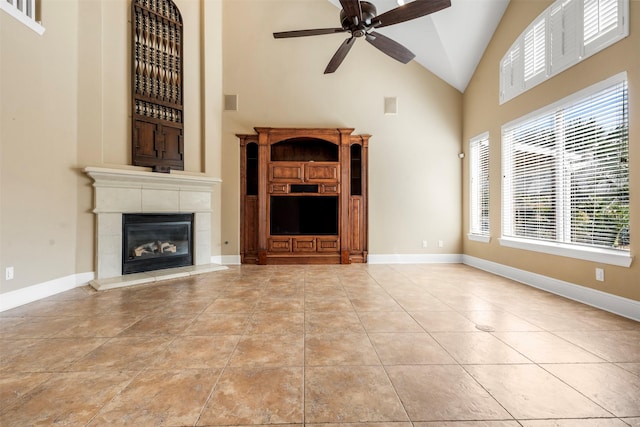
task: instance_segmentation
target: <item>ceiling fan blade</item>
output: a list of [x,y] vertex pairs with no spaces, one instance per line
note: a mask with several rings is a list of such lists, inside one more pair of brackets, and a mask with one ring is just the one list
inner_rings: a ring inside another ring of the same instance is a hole
[[324,74],[334,73],[341,64],[348,53],[354,44],[356,39],[353,37],[345,40],[336,52],[325,69]]
[[412,2],[396,8],[377,16],[374,20],[374,27],[379,28],[392,25],[421,17],[433,13],[451,6],[451,0],[416,0]]
[[357,26],[362,20],[362,10],[361,5],[359,0],[339,0],[342,7],[346,15],[349,19],[351,23]]
[[340,28],[325,28],[323,29],[319,29],[297,30],[293,31],[277,32],[273,33],[274,38],[287,38],[300,37],[330,34],[346,32],[347,30]]
[[416,55],[399,43],[377,32],[373,32],[366,35],[366,40],[375,47],[384,53],[402,63],[405,64],[412,60]]

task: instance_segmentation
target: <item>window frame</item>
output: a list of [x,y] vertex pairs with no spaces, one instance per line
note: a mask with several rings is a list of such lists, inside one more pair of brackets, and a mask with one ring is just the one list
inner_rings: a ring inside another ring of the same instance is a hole
[[[477,241],[486,243],[490,242],[490,174],[489,170],[490,166],[490,145],[489,132],[485,132],[470,139],[469,144],[469,170],[470,174],[469,185],[469,231],[468,236],[469,240]],[[486,217],[482,206],[486,204]],[[482,227],[486,222],[486,230]],[[486,188],[486,194],[482,191]]]
[[[629,267],[633,259],[629,250],[624,250],[562,242],[515,236],[513,230],[515,225],[511,209],[514,195],[510,184],[513,174],[513,164],[506,159],[512,155],[509,151],[511,147],[506,134],[519,125],[525,124],[568,107],[599,93],[613,86],[627,81],[627,73],[623,72],[582,90],[556,102],[503,125],[501,130],[502,146],[502,172],[503,176],[502,191],[502,219],[501,236],[499,240],[500,245],[508,247],[592,261],[607,264],[625,267]],[[563,229],[563,222],[567,220],[565,215],[556,219],[556,233],[567,233]],[[554,200],[556,204],[565,202],[558,194]],[[626,106],[628,118],[628,99]],[[557,192],[562,191],[558,187]]]

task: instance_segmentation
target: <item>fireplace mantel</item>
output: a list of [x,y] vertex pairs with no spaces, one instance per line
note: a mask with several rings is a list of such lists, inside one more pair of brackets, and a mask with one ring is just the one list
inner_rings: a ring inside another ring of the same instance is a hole
[[[221,179],[202,175],[194,175],[182,172],[164,174],[138,170],[97,167],[87,167],[83,171],[94,180],[94,211],[97,223],[96,238],[96,278],[90,285],[99,290],[151,282],[162,279],[187,276],[226,268],[211,262],[212,244],[211,240],[212,202],[211,196],[215,186],[220,184]],[[122,275],[122,217],[123,213],[193,213],[195,217],[194,248],[194,266],[141,273]]]

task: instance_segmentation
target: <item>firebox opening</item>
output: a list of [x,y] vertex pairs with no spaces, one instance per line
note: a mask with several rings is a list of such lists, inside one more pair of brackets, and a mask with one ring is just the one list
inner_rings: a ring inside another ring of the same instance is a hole
[[123,252],[122,274],[127,274],[193,265],[193,214],[123,214]]

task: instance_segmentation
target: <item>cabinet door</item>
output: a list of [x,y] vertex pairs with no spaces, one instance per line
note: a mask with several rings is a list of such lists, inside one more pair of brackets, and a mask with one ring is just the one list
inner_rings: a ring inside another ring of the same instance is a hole
[[157,171],[167,172],[171,169],[179,170],[183,170],[183,152],[184,152],[182,128],[142,121],[137,119],[134,123],[133,142],[132,146],[133,150],[132,154],[134,165],[152,167]]
[[257,259],[258,245],[258,200],[257,196],[246,196],[245,201],[244,208],[243,240],[244,238],[244,255],[253,259]]
[[336,182],[331,184],[322,184],[320,188],[320,193],[326,194],[330,194],[339,193],[339,186]]
[[286,184],[271,184],[269,188],[269,193],[274,194],[284,194],[288,193],[288,185]]
[[291,252],[291,240],[292,239],[288,238],[273,237],[268,239],[269,249],[268,247],[269,252]]
[[296,237],[292,239],[293,247],[293,252],[316,252],[316,242],[314,237]]
[[338,164],[306,163],[304,166],[304,178],[305,182],[338,182],[340,172],[340,168]]
[[269,177],[268,177],[271,182],[302,182],[303,176],[302,169],[302,165],[299,163],[289,163],[280,162],[276,163],[270,163],[269,166]]
[[161,127],[164,144],[162,156],[163,160],[171,162],[183,162],[183,151],[184,153],[183,142],[182,129],[165,125]]
[[340,246],[340,239],[337,237],[321,237],[317,239],[317,252],[332,252],[336,253],[339,252]]
[[134,158],[140,163],[133,163],[136,164],[140,164],[144,166],[148,166],[154,164],[156,160],[158,151],[156,145],[157,124],[138,120],[134,122],[133,141],[133,152]]
[[364,234],[365,230],[364,217],[363,201],[361,197],[350,197],[350,211],[351,219],[350,224],[351,246],[351,251],[357,253],[364,251]]
[[183,170],[184,166],[184,162],[183,158],[184,148],[182,130],[183,129],[175,127],[163,125],[160,126],[160,136],[158,146],[162,148],[158,158],[162,161],[156,166],[155,165],[156,170],[168,171],[170,169]]

